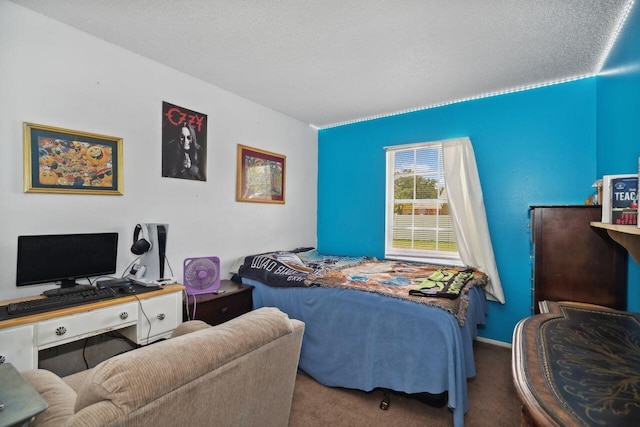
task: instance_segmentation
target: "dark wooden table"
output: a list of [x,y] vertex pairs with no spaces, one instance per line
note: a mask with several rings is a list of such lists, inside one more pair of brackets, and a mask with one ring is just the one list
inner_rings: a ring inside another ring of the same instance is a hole
[[551,426],[589,426],[593,425],[622,426],[640,426],[640,402],[637,397],[640,386],[640,314],[621,311],[584,303],[542,301],[540,309],[541,313],[527,318],[519,322],[514,331],[512,368],[514,383],[523,407],[522,425]]

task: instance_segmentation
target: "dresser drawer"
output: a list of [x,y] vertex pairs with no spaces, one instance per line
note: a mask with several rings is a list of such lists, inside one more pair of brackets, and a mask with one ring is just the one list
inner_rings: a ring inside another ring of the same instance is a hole
[[57,318],[41,322],[39,322],[37,327],[38,347],[39,350],[59,345],[86,337],[97,335],[108,331],[122,328],[133,325],[138,321],[138,306],[137,301],[123,304]]

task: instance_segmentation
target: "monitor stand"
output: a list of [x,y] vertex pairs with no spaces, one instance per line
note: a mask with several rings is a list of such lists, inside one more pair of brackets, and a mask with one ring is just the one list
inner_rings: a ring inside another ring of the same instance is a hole
[[43,296],[44,295],[48,297],[53,296],[63,295],[75,293],[82,292],[96,289],[91,285],[82,285],[78,284],[70,287],[64,287],[48,290],[43,292]]

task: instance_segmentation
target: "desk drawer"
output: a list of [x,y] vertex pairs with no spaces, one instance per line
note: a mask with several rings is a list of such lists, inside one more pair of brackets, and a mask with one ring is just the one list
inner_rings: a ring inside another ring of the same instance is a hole
[[137,301],[123,304],[57,318],[38,323],[37,337],[38,349],[42,349],[52,347],[86,337],[97,335],[108,331],[125,327],[136,323],[138,319],[138,314]]
[[11,363],[18,371],[22,371],[36,368],[36,362],[37,358],[33,347],[34,335],[34,325],[25,325],[11,328],[0,329],[0,363]]
[[165,338],[169,337],[171,333],[181,322],[181,293],[173,293],[150,299],[141,300],[141,304],[138,324],[137,343],[145,345],[150,343],[160,338]]

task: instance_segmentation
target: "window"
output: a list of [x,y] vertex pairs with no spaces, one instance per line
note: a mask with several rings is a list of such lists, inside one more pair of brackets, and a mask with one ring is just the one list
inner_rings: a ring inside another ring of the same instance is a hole
[[436,263],[462,265],[450,215],[444,168],[442,143],[436,142],[391,147],[387,148],[386,230],[385,258],[421,261]]

